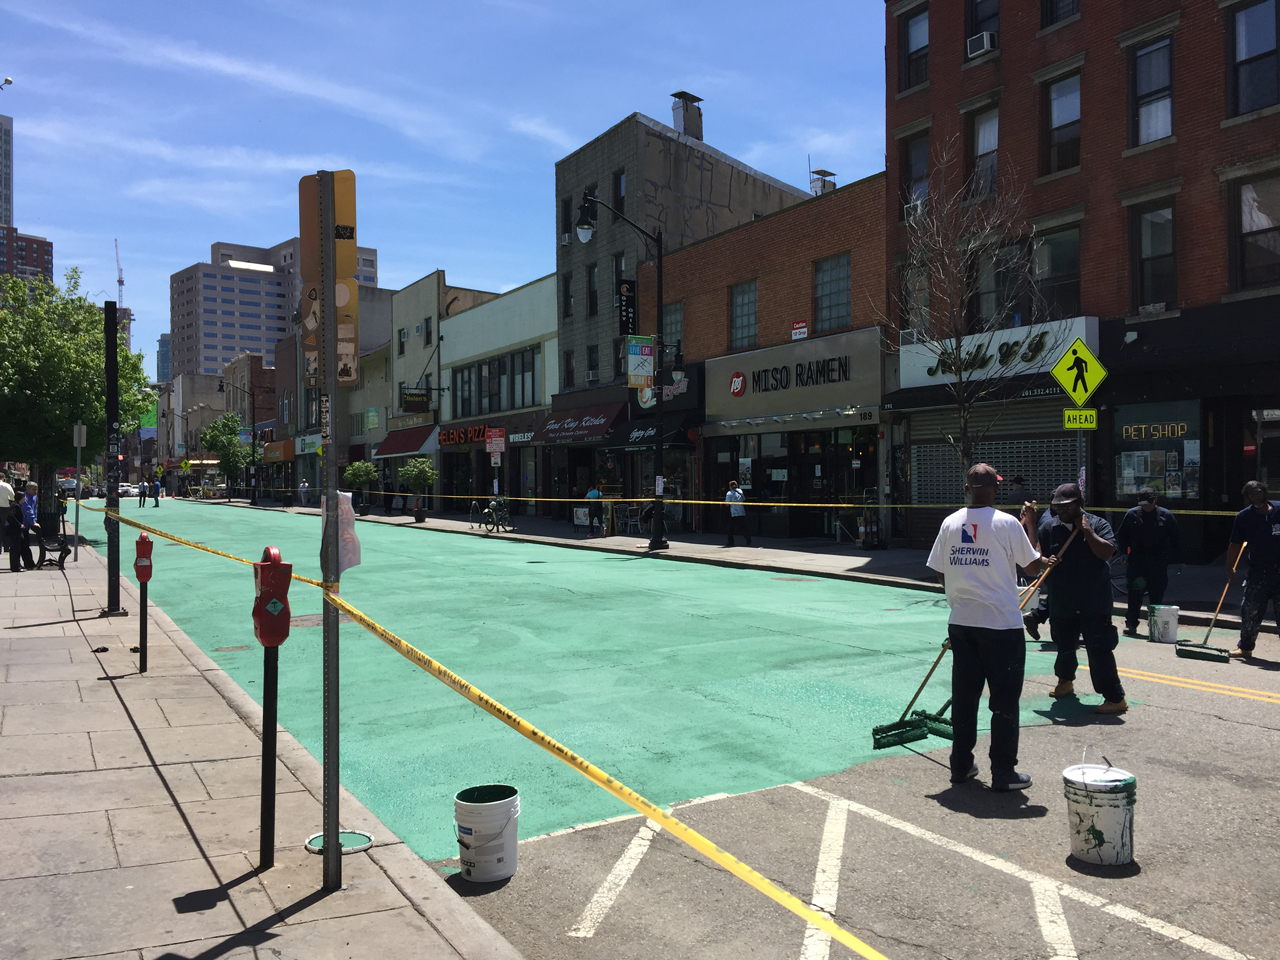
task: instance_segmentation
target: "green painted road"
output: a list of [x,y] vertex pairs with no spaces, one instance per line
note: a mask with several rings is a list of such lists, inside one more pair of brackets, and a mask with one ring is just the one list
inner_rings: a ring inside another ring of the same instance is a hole
[[[343,575],[343,598],[650,800],[660,805],[717,793],[733,794],[833,773],[872,758],[871,727],[897,719],[945,637],[946,602],[935,594],[855,583],[360,523],[363,563]],[[494,782],[515,784],[522,795],[520,834],[527,837],[631,811],[627,807],[400,656],[355,624],[341,627],[341,781],[426,860],[455,856],[452,798],[460,788]],[[253,578],[249,567],[163,540],[156,547],[150,597],[251,696],[261,699],[262,653],[252,634]],[[318,517],[166,500],[159,509],[122,503],[123,515],[242,557],[258,559],[266,545],[276,545],[298,574],[320,578]],[[318,759],[321,755],[321,628],[294,628],[280,655],[280,722]],[[320,591],[295,581],[289,596],[293,617],[321,612]],[[936,710],[948,696],[945,662],[918,705]],[[1046,723],[1051,701],[1042,696],[1023,699],[1023,724]],[[1027,675],[1052,673],[1052,656],[1029,646]],[[135,531],[122,527],[122,565],[131,573]],[[87,535],[102,540],[96,516],[82,524]],[[297,824],[300,840],[319,825]],[[925,750],[945,745],[933,739],[914,745]]]

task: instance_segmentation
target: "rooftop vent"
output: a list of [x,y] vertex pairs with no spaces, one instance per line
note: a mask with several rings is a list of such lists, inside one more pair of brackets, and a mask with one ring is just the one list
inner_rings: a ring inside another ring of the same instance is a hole
[[810,171],[810,189],[814,196],[819,196],[836,190],[836,185],[834,181],[835,173],[824,169],[816,169]]
[[700,141],[704,140],[703,133],[703,120],[701,107],[697,106],[703,99],[685,91],[681,90],[672,94],[673,125],[676,130]]

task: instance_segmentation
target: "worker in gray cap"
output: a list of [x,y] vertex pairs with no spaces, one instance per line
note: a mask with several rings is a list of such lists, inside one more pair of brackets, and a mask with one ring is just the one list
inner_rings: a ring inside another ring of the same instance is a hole
[[1077,483],[1064,483],[1056,489],[1052,502],[1056,516],[1043,518],[1039,530],[1040,547],[1052,572],[1049,596],[1051,638],[1058,648],[1054,669],[1058,682],[1051,695],[1055,697],[1074,697],[1074,681],[1078,665],[1076,650],[1079,643],[1085,645],[1093,689],[1105,698],[1094,710],[1100,714],[1121,714],[1129,709],[1113,653],[1120,637],[1112,621],[1112,604],[1109,561],[1117,548],[1113,532],[1107,520],[1084,511],[1082,491]]

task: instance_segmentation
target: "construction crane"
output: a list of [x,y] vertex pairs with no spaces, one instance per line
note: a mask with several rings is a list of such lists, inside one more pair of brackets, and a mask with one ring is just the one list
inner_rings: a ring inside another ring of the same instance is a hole
[[115,251],[117,266],[117,272],[118,276],[117,283],[118,288],[117,307],[118,308],[123,306],[123,299],[124,281],[119,252],[118,237],[115,241]]

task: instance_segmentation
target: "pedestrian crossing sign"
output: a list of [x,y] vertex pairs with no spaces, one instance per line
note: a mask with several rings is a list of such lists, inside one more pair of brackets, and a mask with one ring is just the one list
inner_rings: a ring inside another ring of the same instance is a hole
[[1078,407],[1083,407],[1107,375],[1107,371],[1081,338],[1076,338],[1053,367],[1050,372]]

